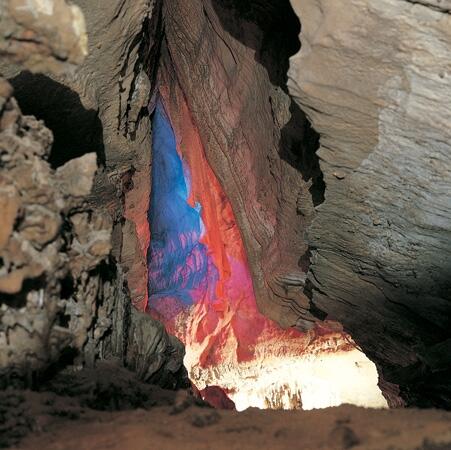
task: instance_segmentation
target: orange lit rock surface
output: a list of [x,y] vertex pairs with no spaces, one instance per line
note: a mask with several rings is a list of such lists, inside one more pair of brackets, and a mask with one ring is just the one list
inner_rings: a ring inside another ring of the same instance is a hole
[[[386,402],[377,387],[377,373],[375,367],[355,346],[351,339],[341,331],[318,325],[309,333],[302,333],[295,329],[284,330],[258,312],[244,247],[231,205],[207,161],[199,135],[183,95],[176,82],[161,83],[160,90],[164,112],[157,112],[170,121],[178,155],[183,164],[185,182],[181,185],[187,191],[186,200],[190,207],[189,214],[198,209],[201,231],[191,253],[187,254],[182,268],[175,270],[177,284],[168,287],[162,277],[169,276],[163,269],[180,263],[177,245],[184,247],[188,240],[195,240],[192,234],[180,236],[179,241],[164,244],[173,255],[162,255],[161,247],[151,247],[149,274],[151,286],[163,286],[160,292],[149,292],[148,312],[164,322],[168,330],[182,340],[186,346],[185,364],[191,379],[200,391],[212,386],[220,386],[235,403],[238,410],[253,406],[264,408],[310,408],[336,405],[344,402],[367,406],[386,406]],[[204,280],[193,283],[182,279],[191,275],[192,267],[202,267],[199,261],[205,248],[208,261]],[[170,205],[155,205],[150,217],[160,217]],[[153,233],[151,220],[151,231],[156,239],[168,235],[170,231]],[[166,262],[160,268],[157,263],[166,258]],[[158,164],[159,157],[155,156],[154,164]]]

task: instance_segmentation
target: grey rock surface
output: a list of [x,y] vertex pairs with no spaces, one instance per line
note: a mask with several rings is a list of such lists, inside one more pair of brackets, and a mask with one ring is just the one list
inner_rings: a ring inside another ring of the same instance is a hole
[[302,23],[301,51],[291,59],[289,75],[290,92],[305,112],[320,135],[319,158],[326,185],[325,200],[317,209],[317,215],[308,231],[308,241],[313,254],[308,279],[313,285],[313,305],[331,318],[340,321],[371,359],[377,363],[386,380],[402,385],[403,395],[411,402],[438,406],[449,405],[451,352],[443,351],[438,358],[428,358],[432,351],[448,342],[451,336],[451,141],[451,18],[448,2],[383,0],[375,2],[367,0],[335,1],[311,0],[291,1]]

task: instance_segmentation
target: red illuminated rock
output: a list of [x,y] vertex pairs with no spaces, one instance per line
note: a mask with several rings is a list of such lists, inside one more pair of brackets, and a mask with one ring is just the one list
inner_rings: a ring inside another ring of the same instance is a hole
[[[279,325],[262,315],[257,307],[246,254],[239,229],[230,203],[207,161],[197,127],[193,121],[182,91],[175,81],[162,71],[159,90],[175,134],[177,151],[190,172],[189,204],[201,204],[201,216],[205,231],[201,239],[219,275],[212,286],[215,292],[208,289],[198,298],[195,289],[192,293],[193,306],[185,306],[174,296],[162,297],[155,301],[151,298],[148,307],[150,312],[164,322],[169,331],[179,337],[186,346],[185,364],[192,381],[207,400],[218,401],[208,386],[217,386],[225,392],[240,410],[250,406],[265,408],[306,408],[330,406],[346,402],[369,406],[385,406],[386,402],[377,387],[377,373],[375,368],[355,346],[351,339],[339,328],[335,331],[326,324],[316,327],[307,334],[292,328],[284,330]],[[337,365],[342,366],[339,372],[332,372]],[[351,376],[354,380],[351,387],[349,382]]]
[[[230,202],[246,250],[258,307],[263,314],[285,327],[298,324],[308,329],[317,320],[308,310],[309,301],[303,291],[308,261],[308,249],[303,235],[314,215],[314,206],[310,191],[319,174],[310,159],[316,145],[314,136],[310,136],[306,119],[300,110],[291,112],[291,101],[286,92],[284,67],[288,68],[288,57],[298,49],[297,33],[299,25],[287,1],[280,3],[268,2],[254,9],[241,2],[230,2],[226,8],[224,3],[210,0],[170,0],[163,3],[167,48],[163,46],[162,63],[169,66],[164,70],[175,74],[186,97],[194,121],[197,125],[205,150],[206,157]],[[274,44],[274,51],[270,50],[269,40]]]
[[221,387],[217,386],[207,386],[199,392],[201,398],[215,408],[220,409],[225,409],[234,410],[235,406],[234,402],[228,397],[226,392]]

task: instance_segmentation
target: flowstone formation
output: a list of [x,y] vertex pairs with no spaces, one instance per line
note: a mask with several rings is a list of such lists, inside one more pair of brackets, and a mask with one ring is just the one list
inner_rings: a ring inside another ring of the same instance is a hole
[[377,407],[386,406],[386,402],[377,386],[377,373],[375,367],[355,346],[349,336],[340,332],[332,332],[325,323],[306,335],[294,329],[284,330],[258,312],[246,255],[239,230],[230,203],[206,160],[202,144],[182,92],[172,79],[168,85],[160,84],[160,98],[156,104],[153,121],[152,185],[149,213],[151,237],[149,251],[149,301],[147,310],[166,325],[167,329],[185,343],[186,351],[184,362],[191,380],[207,401],[215,392],[209,388],[217,386],[225,392],[239,410],[252,406],[263,408],[308,409],[348,403]]

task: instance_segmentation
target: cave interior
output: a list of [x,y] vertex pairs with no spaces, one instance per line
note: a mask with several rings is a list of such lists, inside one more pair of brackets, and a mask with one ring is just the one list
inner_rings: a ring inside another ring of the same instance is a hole
[[451,0],[382,0],[377,5],[370,0],[226,0],[122,0],[91,2],[87,0],[6,1],[0,5],[0,206],[4,216],[0,228],[0,446],[20,449],[151,448],[152,442],[160,448],[291,448],[302,442],[305,449],[451,449],[451,393],[451,111]]

